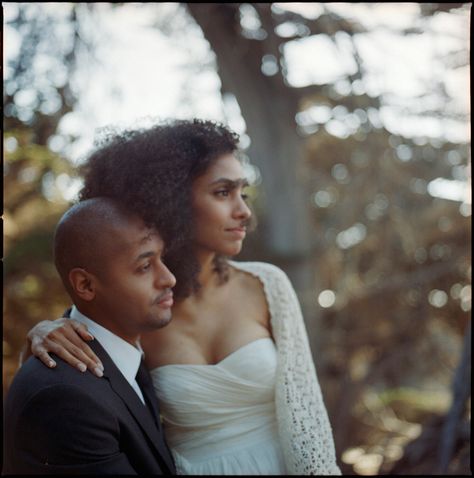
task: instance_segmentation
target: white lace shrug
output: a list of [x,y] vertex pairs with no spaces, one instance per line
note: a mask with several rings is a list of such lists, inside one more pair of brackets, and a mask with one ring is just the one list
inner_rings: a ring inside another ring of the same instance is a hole
[[262,282],[270,311],[272,331],[278,353],[278,360],[275,397],[279,436],[288,473],[294,475],[340,475],[341,473],[336,462],[335,451],[331,427],[323,400],[312,357],[300,305],[295,292],[286,274],[276,266],[260,262],[231,262],[232,266],[256,276]]

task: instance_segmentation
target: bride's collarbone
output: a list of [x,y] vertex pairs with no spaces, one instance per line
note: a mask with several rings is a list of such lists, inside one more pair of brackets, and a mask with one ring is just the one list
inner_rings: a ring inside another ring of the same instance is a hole
[[189,340],[196,343],[200,348],[208,347],[216,350],[216,344],[224,344],[235,341],[240,342],[240,337],[244,337],[261,336],[263,332],[269,334],[270,330],[269,316],[266,309],[245,304],[241,307],[230,303],[227,307],[215,308],[197,308],[189,314],[175,317],[174,330],[168,329],[178,337],[185,336]]
[[236,297],[225,300],[207,301],[201,303],[197,302],[178,308],[173,311],[173,318],[168,327],[177,331],[180,329],[188,333],[193,329],[209,333],[218,332],[221,327],[227,329],[234,324],[238,328],[251,325],[253,323],[267,326],[269,315],[266,302],[254,298]]

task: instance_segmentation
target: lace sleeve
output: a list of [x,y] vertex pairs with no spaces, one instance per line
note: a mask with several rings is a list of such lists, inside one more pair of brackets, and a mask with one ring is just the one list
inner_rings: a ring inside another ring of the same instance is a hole
[[276,409],[280,438],[288,473],[295,475],[340,475],[341,473],[336,462],[335,450],[331,427],[318,381],[301,310],[296,294],[286,274],[280,269],[270,264],[256,263],[246,263],[246,269],[260,278],[264,286],[270,310],[272,328],[278,352],[278,363],[276,387]]

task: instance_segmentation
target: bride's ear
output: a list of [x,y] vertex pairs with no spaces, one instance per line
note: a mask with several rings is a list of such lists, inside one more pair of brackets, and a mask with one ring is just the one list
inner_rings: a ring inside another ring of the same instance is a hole
[[96,294],[96,277],[84,269],[80,268],[75,268],[70,271],[68,276],[71,287],[73,291],[77,296],[83,300],[88,302],[94,299]]

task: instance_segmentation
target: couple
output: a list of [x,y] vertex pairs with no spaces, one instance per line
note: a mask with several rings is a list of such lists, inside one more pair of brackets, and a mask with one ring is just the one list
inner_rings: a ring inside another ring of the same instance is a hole
[[[119,473],[174,473],[173,461],[178,474],[341,474],[336,463],[332,433],[318,383],[297,298],[287,276],[275,266],[262,263],[240,263],[226,260],[240,251],[251,214],[245,200],[246,181],[237,154],[237,136],[224,127],[209,121],[179,121],[113,136],[87,160],[84,187],[80,203],[64,216],[57,230],[69,215],[83,212],[84,226],[72,227],[59,268],[68,271],[64,280],[75,304],[68,319],[39,323],[29,334],[34,354],[46,363],[51,360],[47,352],[55,353],[57,366],[49,369],[30,358],[17,373],[29,377],[22,386],[47,390],[42,394],[22,390],[16,377],[10,393],[18,395],[5,416],[13,426],[7,429],[7,460],[12,452],[14,467],[27,458],[40,473],[55,471]],[[36,462],[44,457],[43,449],[54,453],[46,465]],[[138,364],[141,344],[148,373]],[[80,373],[66,364],[93,370]],[[88,335],[84,323],[96,340],[84,342]],[[175,298],[170,322],[171,287]],[[115,340],[123,348],[106,349]],[[37,430],[33,438],[21,430]],[[138,366],[140,380],[132,375]],[[156,396],[150,394],[150,381]]]

